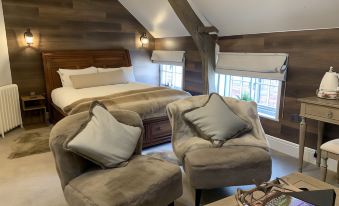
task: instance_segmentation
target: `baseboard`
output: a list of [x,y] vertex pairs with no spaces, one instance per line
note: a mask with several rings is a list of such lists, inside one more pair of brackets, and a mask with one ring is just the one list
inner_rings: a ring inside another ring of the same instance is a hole
[[[285,154],[296,158],[299,158],[299,145],[282,139],[268,135],[266,135],[271,149]],[[311,163],[315,165],[316,163],[316,159],[314,156],[315,150],[307,147],[305,147],[304,152],[304,161],[307,162]],[[332,171],[336,172],[337,168],[337,161],[330,159],[329,158],[328,163],[328,169]]]

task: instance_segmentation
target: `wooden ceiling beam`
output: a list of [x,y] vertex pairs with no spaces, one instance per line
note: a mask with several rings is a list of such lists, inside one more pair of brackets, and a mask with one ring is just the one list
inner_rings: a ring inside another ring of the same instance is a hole
[[187,0],[168,0],[171,6],[180,20],[191,35],[199,51],[202,61],[202,65],[203,83],[204,81],[203,90],[203,94],[209,94],[210,92],[214,92],[215,88],[214,82],[215,66],[215,47],[217,38],[213,35],[209,35],[209,31],[213,31],[218,30],[214,27],[205,27],[205,26],[196,14],[190,5]]
[[213,33],[217,33],[220,31],[214,26],[207,27],[203,26],[205,27],[199,27],[198,30],[199,33],[206,33],[208,34]]

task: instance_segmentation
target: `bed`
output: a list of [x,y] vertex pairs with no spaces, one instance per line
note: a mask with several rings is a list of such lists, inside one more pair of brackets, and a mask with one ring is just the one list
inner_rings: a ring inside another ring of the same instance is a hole
[[145,133],[143,146],[147,147],[167,142],[171,140],[171,127],[167,116],[165,112],[165,108],[168,103],[189,96],[186,92],[161,87],[157,87],[137,82],[132,82],[125,84],[109,85],[87,88],[78,89],[63,87],[58,72],[59,68],[76,69],[83,69],[91,66],[103,68],[107,68],[126,67],[131,66],[130,56],[128,50],[84,50],[80,51],[64,51],[42,52],[48,104],[48,108],[50,112],[50,121],[54,124],[65,116],[88,110],[89,106],[92,101],[97,100],[105,104],[110,109],[126,109],[138,112],[143,120],[145,129]]

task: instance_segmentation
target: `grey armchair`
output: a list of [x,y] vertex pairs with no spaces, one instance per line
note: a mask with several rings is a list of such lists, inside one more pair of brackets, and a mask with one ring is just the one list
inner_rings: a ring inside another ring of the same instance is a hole
[[[72,206],[125,206],[137,205],[148,206],[173,205],[174,200],[181,196],[182,190],[181,172],[179,167],[173,164],[147,156],[141,156],[142,140],[142,134],[137,147],[133,156],[125,167],[109,169],[103,170],[89,161],[71,152],[64,150],[63,144],[67,137],[74,134],[88,118],[88,112],[84,112],[66,117],[55,125],[51,133],[50,142],[50,146],[54,156],[57,170],[66,201]],[[122,123],[143,128],[142,122],[137,113],[129,111],[111,111],[115,118]]]
[[190,109],[203,106],[209,96],[195,96],[171,103],[167,107],[167,111],[172,127],[172,143],[174,152],[183,165],[186,175],[189,179],[191,185],[196,191],[196,205],[200,204],[201,189],[206,189],[253,184],[253,179],[257,182],[268,181],[271,176],[271,169],[272,161],[268,150],[267,141],[257,113],[255,102],[246,102],[226,97],[224,100],[234,112],[248,122],[252,124],[253,128],[251,132],[247,133],[240,137],[226,141],[224,145],[220,148],[214,148],[210,142],[200,137],[195,129],[185,122],[182,117],[182,113]]

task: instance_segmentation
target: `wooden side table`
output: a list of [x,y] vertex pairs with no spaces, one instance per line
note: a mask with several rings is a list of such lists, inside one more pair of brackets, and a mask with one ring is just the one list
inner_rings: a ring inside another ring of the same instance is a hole
[[302,103],[301,104],[300,114],[301,118],[299,138],[299,172],[302,172],[304,152],[305,139],[306,135],[306,118],[316,120],[318,121],[318,128],[317,151],[317,160],[316,162],[318,167],[320,166],[321,158],[321,152],[320,147],[322,143],[323,139],[323,135],[324,123],[329,123],[339,125],[339,100],[333,100],[321,99],[317,97],[309,97],[307,98],[302,98],[297,100]]
[[44,96],[40,95],[36,95],[32,96],[21,96],[21,101],[23,112],[35,111],[39,111],[40,113],[41,118],[42,122],[44,122],[46,121],[45,117],[46,111],[46,100]]

